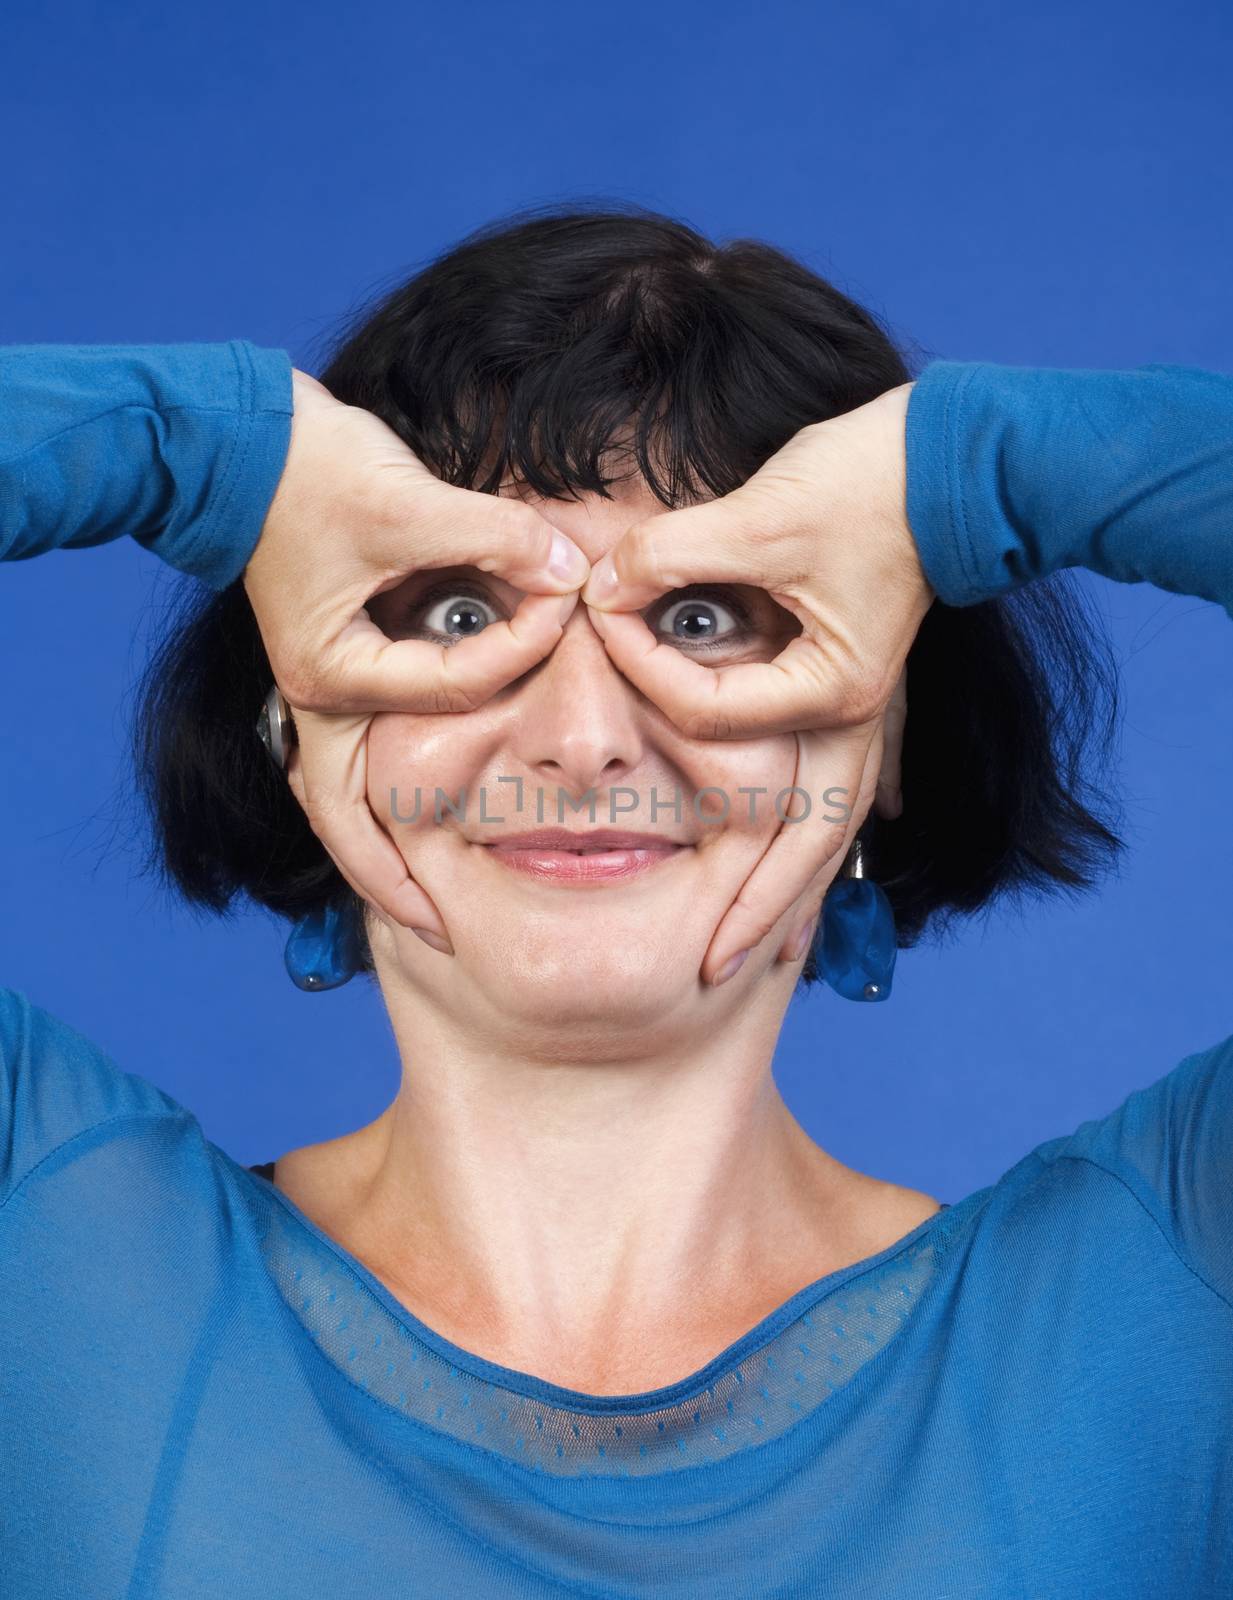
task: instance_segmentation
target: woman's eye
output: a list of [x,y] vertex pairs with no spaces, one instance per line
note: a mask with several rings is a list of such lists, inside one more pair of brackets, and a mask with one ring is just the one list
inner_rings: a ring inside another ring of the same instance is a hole
[[660,615],[654,629],[682,644],[693,646],[733,642],[746,631],[745,620],[734,607],[711,598],[693,597],[672,602]]
[[434,634],[444,639],[457,640],[473,636],[500,618],[496,609],[490,602],[465,593],[451,592],[442,597],[416,606],[413,614],[417,631]]

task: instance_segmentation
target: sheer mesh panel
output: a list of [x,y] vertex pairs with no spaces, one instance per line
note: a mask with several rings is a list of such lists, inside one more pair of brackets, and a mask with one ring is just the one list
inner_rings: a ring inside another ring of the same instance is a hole
[[[531,1391],[557,1387],[511,1371],[501,1382],[463,1370],[413,1331],[339,1255],[280,1204],[272,1202],[262,1250],[282,1296],[327,1358],[370,1395],[419,1422],[532,1468],[559,1476],[635,1476],[686,1468],[731,1456],[783,1433],[845,1383],[892,1339],[936,1271],[948,1229],[938,1226],[878,1265],[826,1292],[782,1328],[771,1327],[765,1342],[708,1379],[704,1368],[694,1391],[677,1385],[646,1395],[595,1397],[557,1404]],[[671,1404],[655,1404],[653,1396],[672,1392]]]

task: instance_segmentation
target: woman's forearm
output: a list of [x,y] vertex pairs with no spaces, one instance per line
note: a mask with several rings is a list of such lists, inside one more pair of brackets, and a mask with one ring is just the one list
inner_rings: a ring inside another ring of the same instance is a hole
[[929,583],[946,604],[973,604],[1064,567],[1082,566],[1121,582],[1147,581],[1163,589],[1213,600],[1233,614],[1233,377],[1190,367],[1151,366],[1129,371],[1089,371],[942,362],[928,366],[912,390],[907,419],[908,516]]
[[291,363],[286,353],[234,341],[216,344],[88,346],[54,345],[0,347],[0,559],[22,559],[53,549],[95,545],[128,534],[175,567],[218,589],[239,577],[253,551],[285,462],[291,428]]

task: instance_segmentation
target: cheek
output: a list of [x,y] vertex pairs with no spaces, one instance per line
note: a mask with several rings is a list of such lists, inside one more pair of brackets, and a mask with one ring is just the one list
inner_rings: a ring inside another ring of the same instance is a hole
[[[460,713],[438,716],[379,713],[373,717],[367,740],[367,787],[370,809],[397,841],[432,825],[438,788],[452,805],[482,767],[492,743],[485,735],[480,713]],[[418,802],[419,818],[415,823],[405,820],[415,814]]]
[[717,832],[738,834],[763,846],[781,825],[775,802],[786,813],[792,797],[782,792],[794,783],[797,763],[797,743],[791,735],[744,741],[690,741],[687,752],[678,752],[677,759],[691,790],[698,795],[696,810]]

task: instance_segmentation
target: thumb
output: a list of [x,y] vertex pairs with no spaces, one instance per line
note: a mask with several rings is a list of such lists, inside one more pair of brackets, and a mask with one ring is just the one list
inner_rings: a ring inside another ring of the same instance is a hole
[[773,496],[745,484],[725,496],[708,503],[655,514],[632,525],[607,555],[594,565],[581,594],[584,602],[597,611],[632,611],[642,609],[664,593],[700,581],[744,583],[770,589],[792,580],[796,566],[790,520]]

